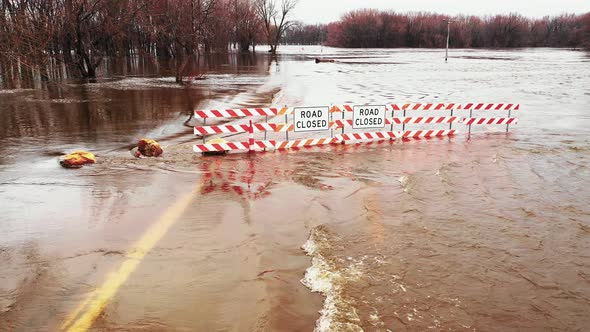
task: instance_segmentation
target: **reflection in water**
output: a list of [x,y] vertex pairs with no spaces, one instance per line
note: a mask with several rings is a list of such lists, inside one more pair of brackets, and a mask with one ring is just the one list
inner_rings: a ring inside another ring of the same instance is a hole
[[[207,73],[205,79],[184,85],[175,84],[173,77],[166,77],[171,70],[169,61],[158,62],[149,58],[115,59],[104,63],[102,78],[95,82],[81,82],[66,78],[59,81],[44,82],[42,88],[31,90],[0,90],[0,139],[4,140],[0,148],[0,163],[9,155],[24,157],[28,151],[35,152],[44,148],[65,150],[83,147],[93,150],[111,150],[130,143],[145,135],[160,139],[173,138],[180,133],[188,133],[188,129],[178,125],[178,118],[186,118],[200,105],[223,96],[229,103],[228,96],[239,96],[235,103],[256,102],[255,95],[268,78],[268,59],[262,56],[234,55],[200,58],[189,63],[188,76],[198,71]],[[18,84],[24,87],[35,87],[36,81],[24,81]],[[1,84],[7,84],[12,80],[4,80]]]
[[[216,191],[220,191],[226,193],[234,193],[243,198],[249,200],[254,200],[263,198],[270,195],[270,188],[273,182],[279,180],[271,176],[264,170],[256,172],[256,164],[253,158],[233,160],[230,164],[225,160],[225,167],[222,166],[223,159],[219,158],[209,158],[203,157],[203,162],[199,165],[203,173],[202,180],[203,186],[201,190],[202,194],[208,194]],[[225,168],[229,166],[229,170]]]
[[[69,67],[49,60],[46,74],[48,79],[46,80],[42,78],[38,69],[21,66],[18,62],[0,61],[0,89],[15,90],[21,90],[46,88],[56,82],[69,83],[81,83],[90,81],[77,79],[77,69],[72,72]],[[121,77],[175,77],[175,59],[157,58],[150,56],[134,56],[132,57],[110,58],[104,59],[97,71],[97,78],[89,82],[114,80]],[[229,73],[233,74],[244,73],[250,73],[258,71],[269,64],[269,58],[260,55],[244,53],[231,53],[227,54],[215,54],[194,56],[189,59],[185,68],[185,78],[197,77],[202,74],[219,73]]]
[[[302,185],[311,189],[328,190],[332,188],[321,180],[324,170],[304,165],[285,163],[284,157],[276,156],[272,153],[252,155],[230,155],[223,157],[203,157],[199,165],[202,172],[201,181],[203,183],[202,194],[217,192],[236,194],[239,198],[247,200],[256,200],[265,198],[271,195],[273,187],[279,183],[290,181]],[[269,159],[280,158],[281,162],[274,164]],[[277,152],[275,154],[287,154],[288,152]],[[265,160],[264,164],[260,163],[261,157]],[[341,175],[346,171],[340,171]]]

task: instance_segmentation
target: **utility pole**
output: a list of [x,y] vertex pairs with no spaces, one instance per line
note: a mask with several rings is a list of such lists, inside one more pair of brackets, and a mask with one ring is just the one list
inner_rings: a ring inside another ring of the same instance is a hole
[[447,36],[446,45],[445,62],[449,61],[448,60],[448,51],[449,47],[450,31],[450,25],[453,21],[449,19],[447,20],[443,20],[447,22]]

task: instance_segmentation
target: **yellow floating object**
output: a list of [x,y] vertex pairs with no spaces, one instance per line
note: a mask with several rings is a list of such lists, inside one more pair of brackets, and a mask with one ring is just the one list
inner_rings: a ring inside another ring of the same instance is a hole
[[160,156],[163,152],[163,150],[160,145],[157,141],[151,139],[147,139],[143,138],[138,143],[137,157],[143,156],[150,157],[156,157]]
[[86,151],[75,151],[60,158],[60,163],[62,167],[69,168],[79,168],[86,164],[91,164],[96,162],[96,158],[94,154]]

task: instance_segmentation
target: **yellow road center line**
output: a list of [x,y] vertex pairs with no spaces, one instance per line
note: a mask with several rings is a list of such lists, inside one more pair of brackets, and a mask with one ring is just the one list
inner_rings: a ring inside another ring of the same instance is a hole
[[[181,215],[191,202],[195,193],[200,191],[201,185],[198,185],[194,190],[184,196],[164,212],[156,222],[149,227],[139,240],[135,242],[125,260],[117,270],[109,274],[102,286],[97,289],[89,295],[87,299],[72,312],[62,326],[62,330],[67,329],[67,332],[80,332],[87,331],[104,309],[109,302],[129,277],[137,268],[146,255],[160,240]],[[71,323],[85,307],[86,311],[81,314],[78,319]]]
[[87,305],[93,297],[96,291],[92,291],[76,308],[75,310],[70,313],[64,321],[61,326],[61,330],[65,330],[68,326],[70,326],[74,319],[77,318],[80,313]]

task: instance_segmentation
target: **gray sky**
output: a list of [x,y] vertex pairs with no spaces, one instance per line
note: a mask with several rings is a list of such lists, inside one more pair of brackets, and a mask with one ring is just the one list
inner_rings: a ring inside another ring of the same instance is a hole
[[590,12],[590,0],[488,0],[484,1],[476,0],[300,0],[293,14],[293,18],[308,23],[327,23],[338,20],[343,14],[351,10],[363,8],[391,9],[397,12],[420,11],[426,11],[444,14],[465,14],[482,15],[517,12],[529,17],[541,17],[547,15],[555,15],[565,13],[581,13]]

